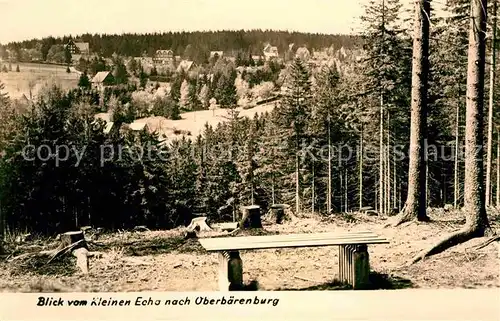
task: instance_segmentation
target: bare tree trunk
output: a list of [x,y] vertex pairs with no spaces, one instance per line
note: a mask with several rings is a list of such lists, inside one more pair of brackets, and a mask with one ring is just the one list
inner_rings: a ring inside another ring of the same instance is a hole
[[342,169],[339,169],[340,183],[340,188],[339,192],[340,200],[340,211],[342,212],[344,208],[344,191],[343,176]]
[[301,197],[300,192],[301,194],[300,181],[300,162],[299,157],[297,152],[295,163],[296,169],[296,214],[299,214],[301,210]]
[[3,212],[1,201],[0,204],[0,255],[5,253],[4,243],[5,235],[5,223],[6,221],[4,215],[4,210]]
[[486,193],[485,199],[487,208],[490,205],[492,200],[491,193],[492,186],[491,182],[492,162],[493,119],[494,95],[495,78],[496,58],[496,24],[497,20],[496,16],[497,12],[497,1],[493,0],[493,18],[491,52],[490,78],[489,93],[488,125],[487,134],[487,153],[486,176],[486,184],[485,189]]
[[413,49],[412,84],[411,121],[410,146],[409,173],[408,174],[408,194],[404,209],[399,216],[393,226],[412,220],[414,218],[420,221],[428,221],[429,219],[426,213],[426,166],[425,135],[427,127],[427,97],[428,83],[429,63],[428,59],[429,51],[430,0],[417,0],[415,3],[415,15]]
[[315,171],[314,166],[315,166],[314,162],[314,158],[313,160],[312,169],[312,213],[316,212],[315,211]]
[[[379,213],[384,214],[384,170],[384,165],[383,161],[384,157],[383,148],[383,143],[384,137],[383,139],[384,107],[384,90],[381,85],[380,104],[380,126],[379,130],[380,140],[379,153],[380,151],[379,168]],[[385,0],[382,0],[382,42],[384,42],[385,35],[384,30],[385,32]],[[381,46],[381,55],[383,49]]]
[[331,154],[331,144],[330,123],[330,115],[328,115],[328,167],[327,198],[327,213],[330,214],[332,210],[332,166],[331,159],[332,155]]
[[[428,158],[426,158],[427,160],[425,164],[425,191],[426,199],[425,206],[426,208],[429,207],[430,192],[429,191],[429,173]],[[426,155],[427,157],[429,156],[427,155]]]
[[460,191],[459,184],[459,160],[458,156],[459,152],[459,132],[460,110],[460,104],[458,103],[457,102],[456,113],[455,137],[455,143],[454,176],[454,208],[457,209],[458,207],[459,189]]
[[273,206],[276,202],[275,195],[275,181],[274,172],[272,175],[272,187],[271,185],[272,191],[272,204]]
[[390,140],[390,113],[387,109],[387,143],[386,147],[387,151],[386,154],[386,180],[385,178],[386,184],[386,212],[388,213],[390,212],[391,198],[391,189],[390,164],[391,166],[390,157],[390,145],[391,147]]
[[397,188],[397,173],[396,160],[396,156],[394,153],[392,158],[393,162],[393,208],[397,208],[397,197],[398,193]]
[[424,251],[414,258],[412,262],[416,262],[425,257],[439,253],[457,244],[465,242],[473,238],[483,236],[492,232],[486,215],[484,185],[482,148],[483,144],[483,108],[485,65],[485,51],[486,17],[487,0],[471,0],[471,21],[469,33],[467,86],[467,97],[465,143],[465,182],[464,195],[466,219],[465,226],[460,230],[449,235],[429,249]]
[[[348,172],[346,167],[345,172],[345,204],[345,211],[347,214],[348,210]],[[346,165],[347,167],[347,163],[346,161]]]
[[500,127],[497,127],[497,158],[496,162],[497,168],[496,175],[497,180],[496,189],[496,205],[500,210]]
[[399,185],[399,192],[398,201],[399,203],[398,208],[400,212],[402,208],[402,184],[400,180]]
[[364,156],[363,137],[364,132],[363,134],[364,127],[363,129],[363,124],[361,124],[360,141],[360,145],[359,166],[359,208],[361,209],[363,206],[363,160]]
[[383,132],[384,120],[383,95],[381,95],[380,100],[380,123],[379,134],[380,136],[379,151],[380,156],[379,163],[379,211],[381,214],[385,214],[384,207],[384,190],[385,186],[384,181],[384,139]]

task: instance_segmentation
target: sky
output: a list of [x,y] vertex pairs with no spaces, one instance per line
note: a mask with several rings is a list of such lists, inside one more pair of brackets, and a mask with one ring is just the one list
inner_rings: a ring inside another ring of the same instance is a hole
[[75,35],[85,33],[97,33],[120,34],[125,32],[144,33],[149,32],[206,30],[263,29],[285,30],[334,34],[339,33],[348,34],[359,30],[359,17],[364,13],[363,4],[369,0],[154,0],[0,0],[0,43],[52,36]]
[[142,33],[146,32],[237,29],[266,29],[295,30],[305,32],[336,33],[351,33],[356,26],[356,20],[363,13],[362,0],[244,0],[83,0],[0,0],[0,43],[45,37],[50,35],[57,36],[87,33],[116,33],[131,32]]

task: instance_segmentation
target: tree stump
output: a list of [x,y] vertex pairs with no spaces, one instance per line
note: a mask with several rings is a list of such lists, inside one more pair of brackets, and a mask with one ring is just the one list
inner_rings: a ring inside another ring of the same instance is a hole
[[189,231],[198,231],[196,232],[210,231],[212,230],[208,224],[206,223],[207,217],[199,217],[192,219],[192,220],[190,224],[186,229]]
[[260,206],[254,205],[250,205],[252,206],[245,206],[241,208],[242,212],[242,217],[239,224],[239,227],[243,229],[252,228],[262,228],[262,225],[260,213]]
[[84,226],[79,229],[85,233],[87,233],[87,232],[92,230],[92,227],[90,226]]
[[186,229],[184,236],[185,239],[194,238],[196,238],[198,232],[212,231],[212,230],[208,224],[206,223],[207,217],[200,217],[192,219],[192,220],[190,224]]
[[[60,247],[63,248],[71,245],[79,241],[84,240],[84,232],[82,231],[76,231],[72,232],[68,232],[61,234],[60,239],[61,244]],[[83,246],[78,246],[81,247],[86,247],[86,245],[81,245]]]
[[84,231],[75,231],[73,232],[68,232],[61,234],[60,239],[60,245],[54,256],[53,256],[49,262],[56,258],[56,257],[69,251],[71,251],[72,255],[76,257],[77,261],[76,265],[81,269],[84,274],[88,274],[89,264],[88,262],[89,252],[84,236]]
[[275,204],[271,206],[271,219],[278,224],[282,224],[284,219],[285,219],[285,205],[281,204]]

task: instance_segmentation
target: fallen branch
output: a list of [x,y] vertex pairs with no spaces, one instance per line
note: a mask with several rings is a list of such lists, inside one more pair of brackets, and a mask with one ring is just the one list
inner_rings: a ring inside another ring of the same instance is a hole
[[462,229],[450,234],[434,245],[428,249],[423,251],[411,260],[411,265],[425,258],[433,255],[438,254],[454,246],[468,241],[476,237],[481,236],[478,229],[470,226],[467,226]]
[[238,228],[237,228],[232,231],[226,234],[231,236],[237,234],[240,230],[239,226]]
[[99,242],[92,240],[86,238],[85,241],[87,244],[91,244],[97,246],[105,246],[105,244],[101,242]]
[[58,250],[55,250],[54,254],[52,255],[50,259],[46,264],[48,264],[58,257],[71,251],[76,247],[86,241],[83,239],[81,239],[65,247]]
[[20,259],[31,256],[31,255],[35,255],[39,253],[40,252],[31,252],[29,253],[25,253],[11,258],[6,262],[10,262],[9,263],[14,261]]
[[494,235],[484,242],[477,245],[471,248],[473,248],[477,250],[481,249],[496,241],[500,241],[500,235]]

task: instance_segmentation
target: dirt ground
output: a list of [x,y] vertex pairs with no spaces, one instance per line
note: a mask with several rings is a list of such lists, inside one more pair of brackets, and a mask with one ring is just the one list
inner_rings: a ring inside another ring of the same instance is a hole
[[[185,291],[217,291],[217,254],[207,254],[195,238],[185,241],[182,236],[182,228],[168,231],[127,232],[103,235],[98,240],[102,245],[92,246],[90,250],[103,252],[102,258],[91,258],[89,275],[82,275],[75,266],[75,259],[69,256],[61,258],[46,265],[47,258],[8,260],[23,253],[39,251],[56,247],[58,243],[45,240],[36,240],[23,244],[11,245],[9,257],[0,258],[0,292],[70,292]],[[499,241],[494,242],[481,249],[473,249],[488,238],[477,238],[412,265],[406,264],[412,257],[441,238],[447,233],[459,229],[466,220],[460,212],[448,213],[441,209],[430,210],[431,223],[410,223],[397,228],[384,227],[388,222],[382,218],[357,214],[348,214],[326,218],[305,217],[281,225],[265,224],[263,231],[254,231],[250,234],[277,234],[371,230],[389,239],[390,244],[373,245],[369,247],[372,279],[377,289],[414,288],[483,288],[500,287],[499,271],[500,253]],[[325,290],[346,289],[332,281],[337,277],[338,250],[335,246],[313,248],[242,251],[241,256],[243,261],[244,281],[252,284],[253,290]],[[496,211],[490,214],[490,224],[498,231],[500,224],[500,214]],[[235,237],[249,234],[242,232]]]

